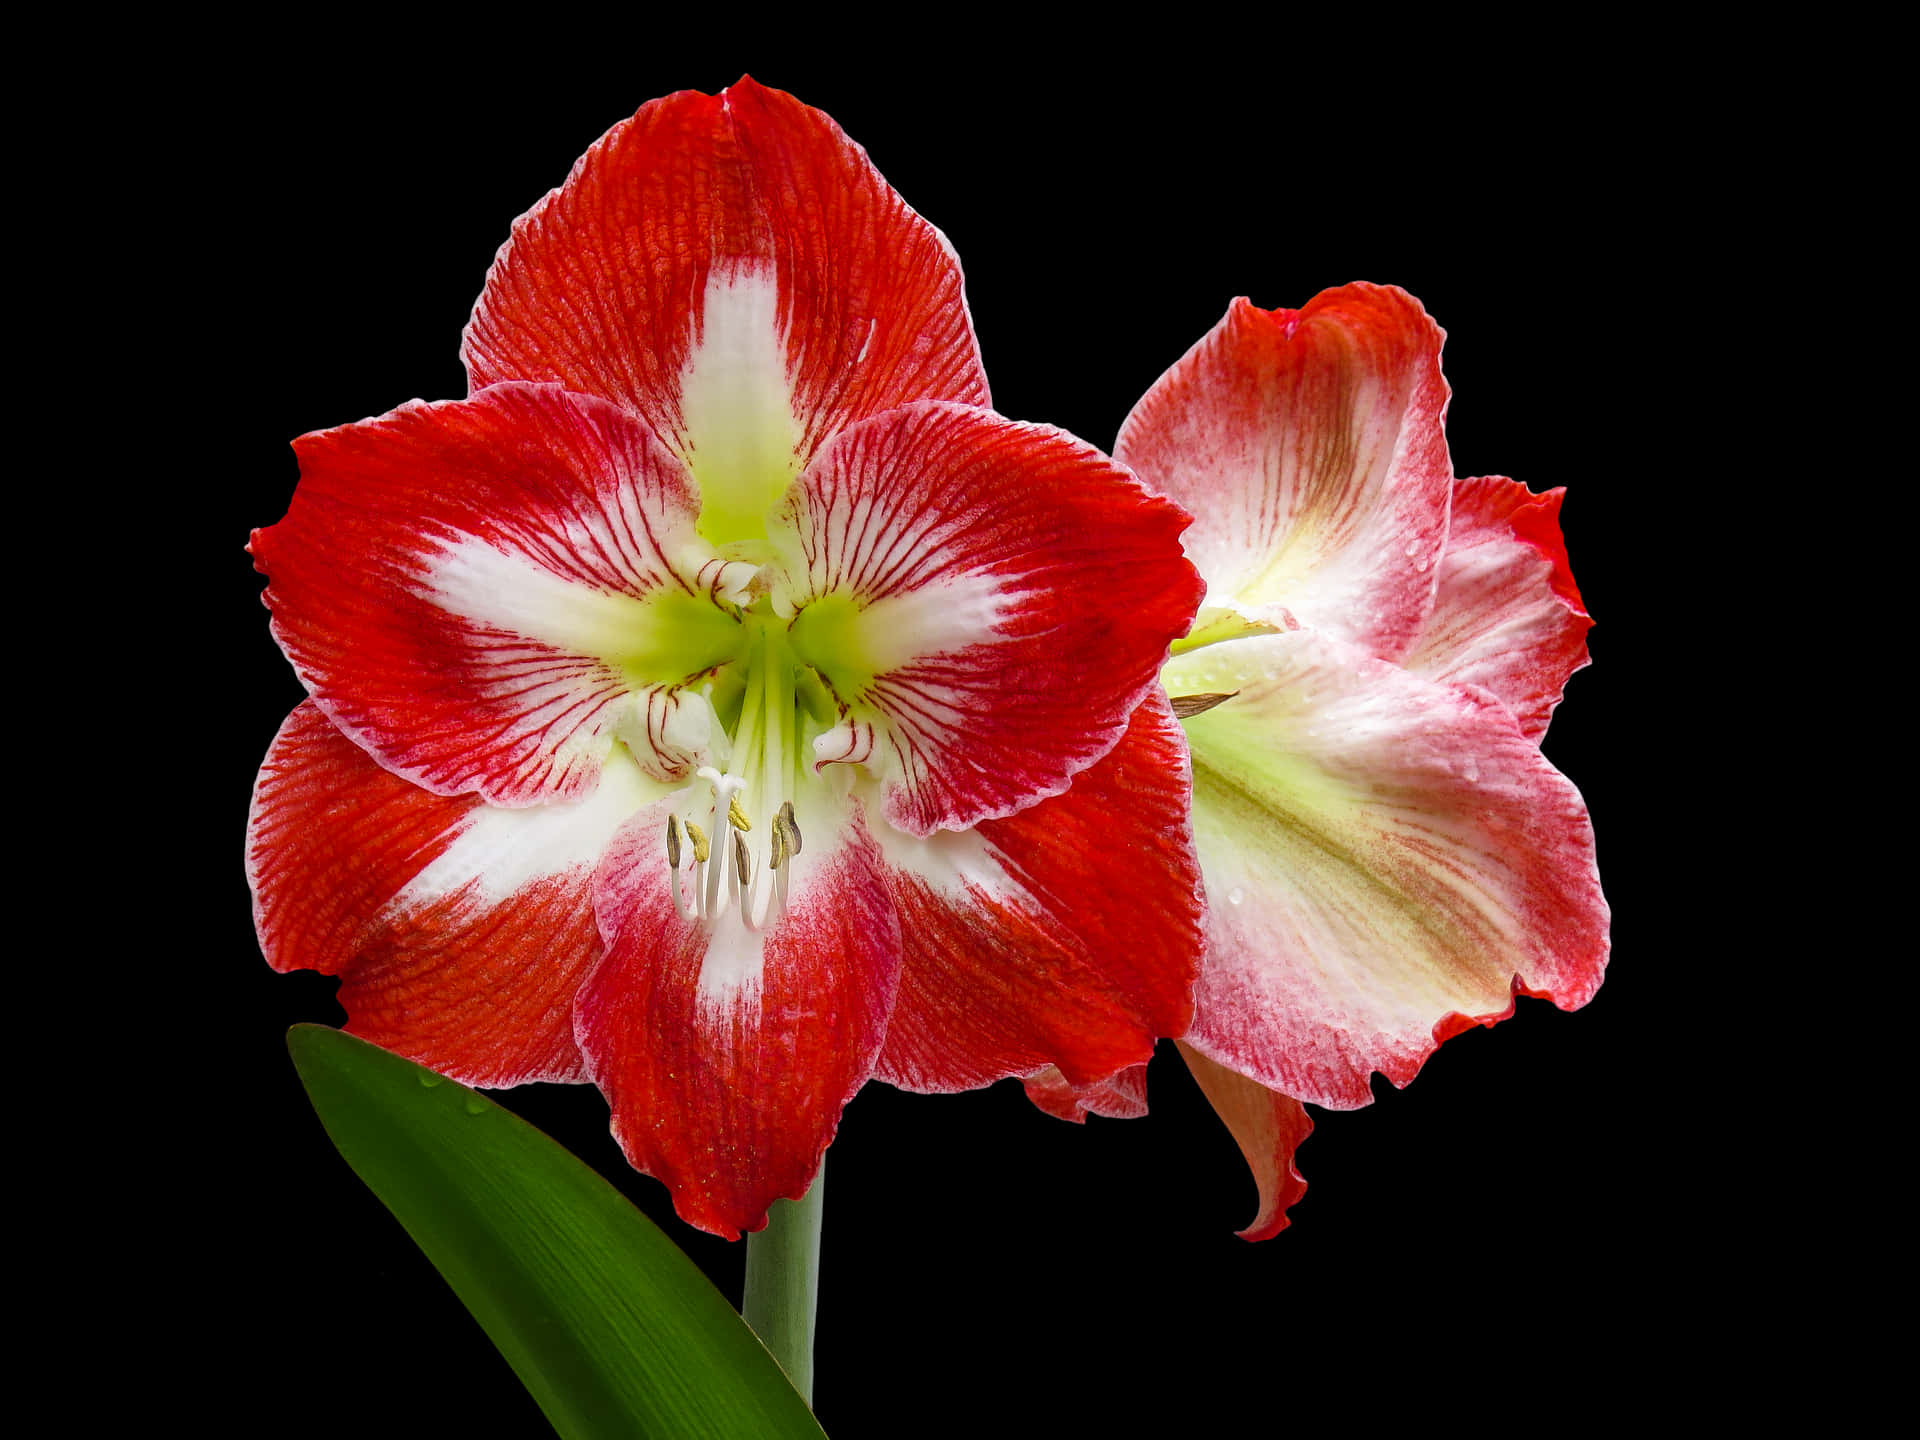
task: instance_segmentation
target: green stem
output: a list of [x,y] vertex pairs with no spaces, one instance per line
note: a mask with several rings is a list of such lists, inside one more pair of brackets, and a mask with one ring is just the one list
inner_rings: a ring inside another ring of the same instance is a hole
[[824,1162],[810,1189],[800,1201],[774,1200],[765,1230],[748,1234],[742,1315],[782,1367],[802,1398],[812,1404],[813,1356],[824,1183]]

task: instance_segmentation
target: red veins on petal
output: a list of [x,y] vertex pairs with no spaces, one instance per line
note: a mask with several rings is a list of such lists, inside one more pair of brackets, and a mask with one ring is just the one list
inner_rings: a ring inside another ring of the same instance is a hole
[[1536,496],[1515,481],[1492,477],[1455,481],[1449,544],[1440,564],[1435,606],[1402,664],[1409,669],[1439,681],[1480,686],[1500,697],[1534,741],[1541,739],[1570,674],[1588,664],[1586,636],[1592,624],[1572,578],[1558,518],[1564,491],[1559,488]]
[[526,824],[520,812],[490,812],[475,796],[439,797],[393,774],[332,727],[312,702],[303,702],[281,727],[258,776],[249,824],[247,866],[260,942],[270,964],[280,971],[307,968],[344,976],[340,997],[352,1032],[470,1084],[493,1086],[581,1078],[581,1060],[573,1038],[572,1005],[576,988],[601,955],[589,904],[594,834],[511,852],[482,844],[478,863],[461,863],[481,826]]
[[1141,706],[1120,746],[1077,778],[1068,792],[1007,818],[982,822],[974,836],[941,836],[925,844],[889,845],[885,878],[899,909],[904,957],[899,995],[876,1074],[902,1089],[935,1092],[962,1090],[1053,1064],[1070,1084],[1091,1084],[1150,1057],[1156,1037],[1186,1030],[1200,945],[1201,901],[1189,835],[1187,770],[1183,743],[1164,696]]
[[1155,679],[1170,642],[1186,631],[1202,589],[1176,542],[1189,517],[1149,492],[1109,458],[1066,433],[952,405],[920,404],[891,411],[836,437],[789,493],[781,514],[800,556],[792,580],[796,605],[821,594],[850,596],[869,615],[863,640],[891,651],[854,693],[842,695],[882,750],[886,821],[916,836],[1005,815],[1066,788],[1073,776],[1111,749]]
[[463,353],[473,391],[507,378],[550,381],[613,401],[645,419],[672,446],[685,449],[680,379],[700,330],[701,305],[711,282],[743,273],[772,277],[803,463],[837,429],[919,398],[989,403],[956,257],[943,236],[907,206],[836,123],[786,94],[744,79],[716,97],[686,91],[650,103],[594,144],[561,187],[518,221],[494,263],[466,334]]
[[1361,644],[1386,659],[1405,652],[1432,603],[1435,565],[1446,541],[1451,472],[1443,426],[1448,392],[1438,364],[1443,334],[1411,296],[1391,287],[1356,284],[1324,292],[1300,310],[1263,311],[1238,298],[1221,322],[1147,392],[1122,426],[1115,457],[1196,516],[1185,547],[1207,582],[1209,603],[1233,602],[1250,611],[1276,606],[1303,623]]
[[858,817],[850,814],[840,837],[806,834],[809,852],[828,851],[831,857],[797,880],[788,916],[755,941],[731,915],[712,928],[680,919],[669,896],[660,840],[667,810],[664,805],[641,810],[608,849],[594,881],[594,903],[607,958],[578,993],[576,1031],[592,1077],[612,1107],[614,1133],[632,1165],[668,1184],[681,1219],[726,1238],[763,1227],[771,1200],[803,1196],[836,1129],[841,1110],[870,1075],[894,999],[900,952],[898,925],[881,883],[875,848]]
[[268,575],[274,634],[328,717],[390,768],[438,794],[476,791],[497,805],[581,798],[592,790],[632,683],[622,672],[619,637],[645,631],[628,618],[638,603],[663,591],[693,592],[668,557],[674,537],[690,533],[698,504],[684,471],[643,426],[606,403],[545,386],[500,385],[468,401],[410,405],[378,419],[306,436],[296,444],[303,476],[286,519],[252,537],[256,566]]

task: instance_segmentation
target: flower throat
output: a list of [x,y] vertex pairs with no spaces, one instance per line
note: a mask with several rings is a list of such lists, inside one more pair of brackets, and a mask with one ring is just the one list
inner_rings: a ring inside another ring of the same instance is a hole
[[741,615],[741,646],[734,661],[722,667],[704,689],[719,729],[712,752],[719,765],[701,765],[695,773],[706,785],[690,787],[686,811],[670,814],[665,827],[671,899],[681,918],[712,926],[732,911],[750,932],[761,931],[785,915],[791,866],[804,844],[793,800],[807,780],[812,737],[834,721],[835,703],[813,668],[794,652],[786,625],[763,596]]

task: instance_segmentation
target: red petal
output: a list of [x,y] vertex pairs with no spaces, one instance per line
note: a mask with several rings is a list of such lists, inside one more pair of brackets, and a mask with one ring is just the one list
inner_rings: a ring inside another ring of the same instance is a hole
[[438,797],[385,770],[331,726],[310,700],[297,707],[278,733],[258,777],[249,824],[247,865],[261,947],[278,971],[307,968],[345,976],[340,995],[352,1032],[470,1084],[493,1086],[581,1078],[581,1060],[573,1038],[574,991],[601,953],[588,895],[593,866],[619,819],[617,781],[582,805],[507,812],[482,805],[476,797]]
[[[1171,640],[1186,632],[1201,587],[1177,540],[1187,518],[1099,452],[1052,427],[1019,424],[983,410],[929,403],[892,411],[843,434],[821,453],[783,505],[792,604],[839,595],[857,609],[839,624],[840,648],[868,658],[848,675],[831,646],[816,663],[849,712],[846,731],[822,739],[816,753],[829,762],[871,726],[873,755],[852,751],[883,776],[887,822],[916,836],[965,827],[1059,793],[1115,743],[1155,679]],[[803,613],[794,629],[795,645],[805,647],[811,616]]]
[[1524,731],[1538,742],[1571,674],[1589,662],[1585,637],[1591,625],[1570,572],[1558,517],[1564,490],[1557,489],[1536,496],[1514,481],[1494,476],[1455,482],[1449,540],[1441,565],[1435,607],[1403,665],[1440,682],[1478,685],[1495,693],[1517,716]]
[[286,520],[253,536],[255,563],[272,578],[266,594],[276,636],[330,720],[390,768],[443,795],[476,789],[495,804],[520,805],[590,794],[617,723],[629,722],[633,748],[670,776],[675,757],[650,750],[643,681],[672,683],[716,660],[736,628],[675,567],[698,569],[694,498],[681,465],[635,420],[603,402],[545,387],[509,384],[464,402],[410,405],[378,419],[306,436],[297,445],[303,476]]
[[1250,1225],[1237,1233],[1249,1242],[1270,1239],[1288,1226],[1287,1210],[1306,1193],[1306,1182],[1292,1162],[1296,1151],[1312,1131],[1312,1122],[1299,1102],[1219,1065],[1183,1043],[1176,1043],[1194,1078],[1240,1148],[1254,1176],[1259,1199],[1258,1210]]
[[1185,545],[1209,585],[1207,603],[1286,615],[1395,660],[1407,649],[1432,603],[1434,567],[1445,544],[1451,474],[1443,427],[1448,392],[1438,364],[1443,334],[1413,298],[1394,288],[1356,284],[1324,292],[1300,310],[1263,311],[1238,298],[1222,321],[1148,391],[1123,424],[1115,456],[1196,516]]
[[903,1089],[932,1092],[959,1091],[1056,1064],[1071,1084],[1094,1083],[1150,1057],[1155,1038],[1185,1030],[1201,941],[1202,912],[1187,819],[1188,773],[1184,744],[1163,696],[1142,705],[1122,743],[1059,796],[1006,819],[983,822],[975,835],[941,835],[927,842],[881,837],[899,912],[904,958],[899,995],[876,1074]]
[[1056,1067],[1049,1067],[1022,1080],[1028,1097],[1038,1108],[1060,1119],[1083,1124],[1090,1113],[1110,1118],[1127,1119],[1144,1117],[1148,1110],[1146,1088],[1147,1067],[1143,1064],[1125,1069],[1104,1080],[1083,1086],[1073,1086]]
[[832,433],[862,418],[922,397],[988,404],[988,391],[965,302],[958,262],[945,238],[907,206],[830,117],[745,78],[716,97],[686,91],[647,104],[589,148],[564,184],[518,221],[495,261],[465,336],[463,351],[472,390],[506,379],[551,381],[611,400],[641,416],[676,448],[684,437],[680,382],[701,324],[710,278],[745,273],[771,277],[803,463]]
[[[869,1077],[893,1001],[900,959],[897,924],[878,876],[878,860],[858,818],[848,818],[837,837],[810,820],[786,919],[767,928],[755,968],[741,950],[723,955],[703,925],[679,918],[669,897],[662,837],[669,801],[639,813],[611,848],[594,881],[594,903],[608,956],[578,997],[577,1034],[594,1079],[613,1109],[613,1132],[632,1165],[669,1185],[677,1213],[690,1224],[728,1238],[763,1227],[771,1201],[805,1194],[846,1103]],[[734,913],[716,927],[723,944],[744,934]],[[716,962],[729,962],[724,984],[702,973],[712,949]]]

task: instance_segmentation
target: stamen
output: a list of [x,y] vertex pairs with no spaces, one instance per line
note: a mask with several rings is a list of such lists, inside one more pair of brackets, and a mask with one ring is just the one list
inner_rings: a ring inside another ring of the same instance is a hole
[[695,824],[690,820],[685,823],[685,829],[692,846],[693,854],[696,864],[706,864],[710,854],[710,847],[707,835]]
[[[770,839],[765,873],[771,877],[764,885],[745,837],[753,825],[741,797],[750,785],[746,778],[701,765],[696,773],[714,786],[713,813],[717,818],[724,808],[727,829],[712,841],[693,821],[668,817],[669,862],[674,868],[674,903],[684,918],[696,917],[710,927],[718,923],[730,903],[738,906],[742,923],[754,933],[786,915],[789,865],[802,843],[792,801],[781,799],[769,823]],[[683,903],[678,876],[681,828],[695,851],[693,910]],[[768,784],[779,755],[765,753],[767,773],[760,783]],[[755,747],[747,736],[736,737],[739,753],[751,754]],[[764,749],[780,750],[773,742],[776,727],[770,719]],[[767,709],[775,713],[792,702],[789,697],[777,704],[770,699]],[[780,794],[776,783],[771,794],[762,796],[770,805]]]
[[690,905],[683,896],[680,864],[682,852],[679,821],[671,813],[667,819],[666,841],[669,864],[669,889],[674,906],[681,919],[692,922],[698,920],[699,866],[695,863],[695,902]]
[[1240,692],[1212,692],[1170,697],[1173,714],[1178,719],[1186,719],[1203,713],[1233,698]]

